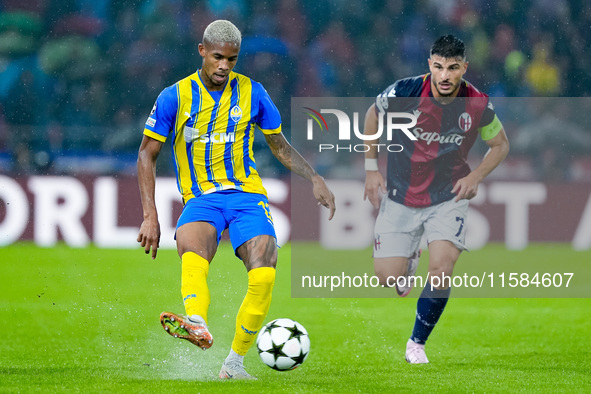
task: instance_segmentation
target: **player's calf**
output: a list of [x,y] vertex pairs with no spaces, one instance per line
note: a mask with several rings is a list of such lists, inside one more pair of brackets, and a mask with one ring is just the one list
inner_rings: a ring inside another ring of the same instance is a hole
[[408,267],[408,258],[402,257],[374,257],[374,271],[379,280],[380,285],[384,287],[394,287],[398,278],[402,276],[406,275]]
[[415,276],[417,269],[422,250],[420,249],[408,258],[408,266],[406,275],[396,282],[396,291],[400,297],[406,297],[411,291],[414,286]]

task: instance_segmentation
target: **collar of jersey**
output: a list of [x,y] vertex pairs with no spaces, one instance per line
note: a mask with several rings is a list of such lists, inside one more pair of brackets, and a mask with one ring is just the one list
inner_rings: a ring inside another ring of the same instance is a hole
[[198,77],[197,80],[200,87],[206,91],[212,99],[214,102],[218,103],[221,98],[224,94],[227,88],[230,84],[230,82],[234,77],[234,72],[230,72],[230,73],[226,82],[223,89],[220,91],[221,93],[217,99],[216,98],[217,94],[214,96],[207,88],[202,80],[200,73],[201,69],[198,69],[196,73]]

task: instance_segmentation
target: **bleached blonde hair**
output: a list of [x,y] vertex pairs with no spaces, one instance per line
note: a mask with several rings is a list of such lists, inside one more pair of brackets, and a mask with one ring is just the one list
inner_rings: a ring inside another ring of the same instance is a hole
[[227,20],[216,20],[208,25],[205,30],[203,36],[203,44],[211,44],[230,43],[239,46],[241,45],[241,33],[237,27],[234,24]]

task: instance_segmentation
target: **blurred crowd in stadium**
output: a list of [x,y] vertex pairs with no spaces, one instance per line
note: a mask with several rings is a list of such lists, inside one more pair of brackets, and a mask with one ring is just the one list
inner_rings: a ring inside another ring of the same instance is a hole
[[[540,120],[514,130],[506,126],[515,157],[522,158],[530,170],[524,177],[555,180],[582,179],[590,182],[591,134],[587,118],[591,113],[591,105],[585,97],[591,93],[591,55],[587,43],[591,33],[591,9],[586,0],[423,0],[419,1],[385,0],[352,1],[342,0],[136,0],[3,0],[0,6],[0,172],[18,175],[41,173],[134,173],[135,159],[145,121],[160,90],[195,71],[202,63],[196,49],[206,25],[216,18],[231,19],[243,32],[242,55],[235,70],[263,83],[283,115],[285,134],[290,134],[290,97],[314,96],[373,97],[397,79],[426,72],[429,46],[439,35],[454,33],[466,41],[470,66],[466,78],[493,97],[560,97],[539,109]],[[258,160],[279,172],[267,150],[261,149]],[[555,103],[568,103],[557,110]],[[514,171],[504,171],[510,179]],[[575,162],[584,169],[574,169]]]

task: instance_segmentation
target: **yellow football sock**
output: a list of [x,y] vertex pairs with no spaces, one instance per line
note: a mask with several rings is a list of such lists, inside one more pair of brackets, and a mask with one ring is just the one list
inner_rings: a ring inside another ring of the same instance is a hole
[[248,290],[246,295],[237,315],[235,336],[232,345],[232,349],[239,355],[245,355],[253,343],[259,330],[261,327],[270,307],[272,292],[275,279],[275,269],[271,267],[262,267],[253,269],[248,272]]
[[182,266],[181,291],[187,316],[200,315],[207,322],[207,314],[210,303],[210,293],[206,282],[209,268],[209,262],[204,258],[193,252],[187,252],[182,255]]

